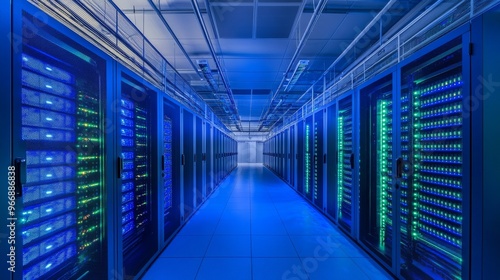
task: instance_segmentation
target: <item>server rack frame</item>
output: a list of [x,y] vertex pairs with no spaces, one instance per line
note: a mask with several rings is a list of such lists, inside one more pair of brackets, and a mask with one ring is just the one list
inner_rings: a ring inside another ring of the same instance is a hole
[[[470,232],[471,218],[471,207],[470,203],[471,197],[471,143],[471,118],[462,118],[463,124],[463,140],[462,144],[464,148],[463,157],[463,167],[462,182],[463,186],[462,211],[463,215],[462,226],[462,279],[470,279],[470,244],[471,236]],[[417,51],[401,62],[397,65],[399,74],[400,82],[402,78],[401,74],[404,67],[421,59],[428,54],[438,48],[456,39],[461,41],[462,49],[462,65],[463,97],[462,105],[464,109],[469,108],[471,85],[470,71],[471,67],[470,46],[470,24],[460,26]],[[397,277],[404,278],[400,269],[402,263],[400,249],[400,236],[398,236],[397,243],[398,245],[396,258],[397,262],[393,272]],[[399,147],[398,152],[400,157],[401,153],[401,147],[399,142]],[[398,102],[398,108],[402,107]],[[400,201],[400,193],[397,200]],[[398,229],[398,235],[401,235]],[[398,93],[402,92],[399,89]],[[399,204],[397,209],[399,210]]]
[[[397,190],[396,165],[397,159],[397,155],[399,155],[399,145],[397,135],[399,135],[399,119],[397,114],[399,111],[399,87],[399,72],[397,67],[393,66],[368,80],[355,90],[356,99],[361,103],[361,98],[363,98],[362,91],[377,83],[385,78],[390,76],[392,85],[391,93],[392,109],[393,110],[392,117],[392,148],[393,152],[391,168],[392,180],[391,186],[393,194],[393,214],[392,225],[391,260],[389,264],[376,252],[361,239],[361,209],[359,210],[357,227],[359,236],[357,239],[362,247],[374,258],[387,269],[394,273],[392,268],[396,266],[397,258],[397,234],[395,229],[399,229],[399,212],[395,205],[399,200],[399,193]],[[363,145],[358,145],[359,160],[358,165],[368,165],[360,160],[367,158],[360,155],[364,150]],[[359,203],[361,203],[361,188],[365,188],[370,186],[362,186],[363,182],[361,179],[362,175],[360,173],[360,179],[358,182]],[[360,128],[357,133],[360,134],[362,130],[363,130],[359,122]],[[358,137],[361,144],[361,136]],[[357,111],[361,115],[361,110]],[[363,118],[358,117],[359,121]],[[361,109],[361,104],[358,106]]]
[[[22,39],[30,40],[37,36],[56,38],[60,42],[67,41],[71,48],[75,47],[102,61],[106,80],[113,80],[115,64],[109,57],[96,47],[81,38],[68,28],[25,1],[4,1],[2,5],[2,28],[8,36],[3,37],[7,42],[1,46],[2,54],[2,60],[8,63],[9,67],[2,68],[3,78],[8,80],[2,83],[2,88],[7,92],[2,103],[2,124],[5,120],[5,126],[8,130],[4,135],[9,139],[2,141],[2,149],[10,149],[4,153],[9,156],[2,158],[9,162],[7,166],[13,166],[15,158],[25,158],[24,151],[20,135],[16,134],[15,126],[22,123],[21,118],[10,109],[20,108],[20,100],[15,99],[15,94],[20,92],[20,70]],[[104,233],[102,239],[103,249],[102,256],[104,260],[102,276],[112,277],[116,275],[116,271],[108,268],[116,267],[116,260],[113,255],[106,253],[115,251],[116,245],[111,238],[113,229],[117,228],[112,211],[104,211],[102,217]],[[115,166],[111,156],[113,147],[114,134],[106,129],[103,137],[110,141],[104,145],[102,155],[104,159],[101,166],[105,170],[112,171]],[[113,88],[111,84],[107,84],[103,87],[105,103],[101,112],[101,119],[112,120],[111,105]],[[28,36],[23,37],[22,26],[22,19],[23,13],[32,18],[36,23],[37,32]],[[0,275],[4,275],[6,279],[22,279],[22,258],[16,258],[16,273],[11,273],[5,268]],[[23,256],[22,249],[22,239],[21,224],[16,227],[16,246],[15,251],[17,256]],[[107,197],[105,205],[107,209],[111,209],[113,198],[104,188],[100,194]],[[16,202],[16,216],[20,218],[22,206],[22,197],[17,197]],[[114,185],[114,179],[105,176],[101,181],[106,185]],[[0,248],[8,252],[6,241]],[[16,173],[16,176],[24,177],[26,172]],[[25,179],[21,179],[20,184],[15,185],[21,188]],[[60,46],[68,46],[65,42]],[[6,201],[4,205],[8,205]]]
[[[149,256],[141,255],[144,260],[142,264],[139,268],[133,268],[132,274],[127,274],[127,269],[132,269],[132,265],[125,265],[125,258],[123,255],[123,240],[121,230],[117,236],[118,244],[117,243],[119,261],[118,266],[118,274],[124,277],[136,277],[143,274],[147,268],[154,260],[158,254],[160,246],[159,228],[159,211],[159,191],[153,186],[158,186],[160,173],[159,164],[160,158],[157,150],[159,143],[158,137],[152,137],[158,135],[158,114],[159,110],[158,93],[154,86],[125,67],[121,65],[117,65],[116,70],[116,86],[115,99],[112,110],[116,115],[116,125],[120,124],[120,110],[117,101],[123,97],[122,86],[123,81],[126,80],[139,86],[144,88],[145,92],[133,91],[130,96],[140,102],[146,99],[144,95],[148,95],[151,100],[148,101],[149,109],[152,116],[150,126],[152,134],[149,144],[152,151],[152,159],[148,162],[152,165],[156,164],[156,166],[151,166],[149,170],[151,179],[149,181],[151,188],[148,193],[152,196],[151,216],[157,221],[152,221],[153,231],[153,238],[148,242],[152,242],[152,248],[151,252],[148,251]],[[119,188],[115,188],[118,201],[114,206],[117,212],[114,218],[118,220],[119,229],[121,229],[121,208],[122,194],[121,190],[122,180],[120,177],[117,181]],[[123,166],[123,159],[121,155],[122,150],[120,145],[117,145],[116,154],[113,158],[120,158]],[[116,143],[120,143],[120,130],[116,128]],[[116,174],[121,174],[120,162],[116,162]]]

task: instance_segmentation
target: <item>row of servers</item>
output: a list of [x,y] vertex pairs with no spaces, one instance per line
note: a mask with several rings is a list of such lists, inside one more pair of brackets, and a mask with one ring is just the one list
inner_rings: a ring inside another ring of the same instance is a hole
[[[482,72],[472,66],[471,60],[479,65],[492,65],[488,73],[498,74],[498,64],[493,65],[482,56],[482,42],[488,40],[487,34],[472,43],[470,26],[482,35],[482,20],[496,17],[495,23],[498,28],[498,11],[494,11],[468,25],[460,27],[435,41],[381,74],[339,96],[332,102],[278,131],[264,143],[264,165],[273,171],[335,223],[397,277],[404,279],[493,279],[497,274],[486,274],[485,262],[491,263],[489,259],[498,260],[498,253],[486,253],[487,247],[498,248],[498,242],[485,237],[492,234],[482,219],[495,223],[493,216],[484,219],[494,207],[492,202],[487,208],[478,197],[489,194],[499,199],[499,193],[493,186],[480,184],[485,173],[477,172],[472,174],[487,150],[482,150],[482,137],[498,139],[499,135],[492,131],[482,130],[483,106],[494,98],[477,98],[477,93],[486,88],[484,79],[471,80],[471,76],[481,77]],[[498,166],[497,159],[491,159],[488,165]],[[491,52],[493,60],[498,61],[498,55]],[[471,253],[478,257],[471,259]]]
[[7,256],[16,268],[12,270],[2,269],[0,279],[133,279],[138,277],[165,247],[173,236],[237,165],[236,143],[225,131],[181,105],[58,23],[45,16],[48,24],[40,25],[39,19],[42,13],[30,5],[26,6],[16,14],[19,25],[12,26],[22,38],[12,56],[12,116],[7,112],[2,112],[3,119],[10,120],[12,150],[2,150],[3,155],[11,155],[11,169],[15,168],[16,186],[15,213],[11,218],[16,220],[15,230],[10,232],[15,242],[1,242],[2,252],[15,251],[16,258]]

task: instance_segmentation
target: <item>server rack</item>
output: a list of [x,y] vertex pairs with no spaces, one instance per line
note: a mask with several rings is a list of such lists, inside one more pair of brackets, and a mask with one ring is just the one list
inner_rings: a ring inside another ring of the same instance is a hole
[[393,124],[393,97],[393,85],[397,84],[395,76],[391,73],[375,79],[359,90],[360,108],[359,112],[360,116],[360,165],[359,172],[360,176],[359,191],[359,240],[389,266],[392,266],[393,257],[395,216],[394,206],[396,197],[393,179],[393,164],[394,160],[393,145],[394,141]]
[[[13,60],[11,56],[11,42],[9,36],[2,36],[0,39],[0,60],[4,65],[0,70],[0,75],[2,78],[2,82],[0,85],[0,91],[7,94],[3,94],[0,106],[0,124],[3,129],[3,138],[0,142],[0,153],[5,156],[0,157],[0,168],[9,172],[16,172],[15,175],[19,174],[14,170],[8,169],[13,164],[10,159],[14,158],[12,154],[13,139],[12,130],[13,132],[12,115],[12,96],[11,92],[13,79],[12,78]],[[0,34],[8,34],[12,31],[11,26],[12,21],[11,6],[10,1],[4,1],[0,3]],[[7,254],[11,251],[4,246],[10,246],[7,241],[0,245],[0,250],[5,253],[0,255],[0,262],[5,265],[0,274],[0,279],[8,279],[12,273],[8,270],[10,258]],[[0,205],[8,205],[9,202],[7,194],[0,196]],[[0,231],[1,236],[6,236],[10,234],[10,229],[4,226]],[[0,211],[0,220],[7,221],[8,215],[8,211]],[[8,185],[4,190],[9,195],[8,191],[12,191],[15,186]],[[14,253],[18,256],[22,254],[21,250],[17,249]],[[12,177],[13,173],[7,173],[8,177]],[[21,203],[18,198],[15,203]],[[19,155],[13,155],[17,157]]]
[[405,278],[423,277],[442,278],[466,278],[468,270],[468,241],[469,205],[467,200],[470,196],[470,129],[470,118],[466,117],[464,108],[468,108],[469,82],[469,58],[468,47],[469,35],[468,26],[456,30],[442,40],[435,43],[431,52],[427,49],[419,53],[418,59],[410,60],[401,67],[400,126],[402,169],[400,209],[400,247],[401,261],[398,272]]
[[327,109],[327,115],[326,135],[327,139],[326,144],[327,153],[326,157],[327,161],[326,184],[326,214],[335,221],[337,220],[337,208],[339,204],[338,193],[338,172],[337,168],[338,164],[338,140],[337,111],[337,104],[333,103]]
[[464,116],[471,116],[472,140],[472,187],[471,196],[472,206],[471,258],[471,279],[494,279],[498,273],[498,265],[500,261],[500,239],[500,222],[497,217],[500,210],[500,190],[497,185],[500,180],[500,172],[498,172],[498,159],[500,155],[500,127],[498,123],[500,100],[498,81],[500,76],[499,59],[499,52],[500,46],[497,34],[500,27],[499,17],[500,13],[500,6],[498,5],[482,16],[473,20],[471,26],[471,41],[473,45],[471,67],[471,108],[465,107]]
[[156,122],[157,115],[155,93],[142,82],[123,70],[119,79],[120,106],[119,113],[120,128],[119,132],[120,154],[118,158],[118,176],[121,180],[121,225],[122,230],[120,246],[123,253],[123,272],[126,277],[135,276],[153,256],[158,251],[158,228],[157,211],[158,207],[156,181],[157,168],[153,167],[153,162],[158,162],[154,147],[157,140],[151,135],[157,135]]
[[42,26],[34,24],[40,20],[32,15],[37,11],[30,6],[14,6],[14,17],[19,24],[13,26],[15,34],[20,34],[23,39],[15,48],[12,59],[13,65],[13,88],[12,105],[6,95],[7,104],[13,108],[13,152],[16,180],[16,233],[16,273],[9,275],[17,279],[43,279],[54,278],[107,277],[107,237],[105,236],[108,212],[104,211],[105,195],[103,174],[106,163],[103,128],[104,108],[100,104],[108,98],[107,89],[101,85],[106,82],[106,62],[98,51],[89,46],[83,47],[71,39],[72,34],[59,25],[47,19],[55,27],[60,27],[61,32],[46,25]]
[[304,189],[304,157],[304,123],[302,120],[298,122],[297,127],[297,151],[296,155],[297,163],[297,191],[302,194]]
[[314,114],[314,126],[313,137],[313,162],[312,160],[313,168],[313,198],[314,204],[322,210],[323,210],[324,189],[323,180],[323,165],[326,160],[323,154],[323,145],[324,135],[323,128],[324,114],[323,110],[320,110]]
[[183,192],[184,196],[183,205],[184,214],[183,215],[185,220],[194,212],[195,206],[195,196],[196,192],[194,178],[194,134],[194,119],[192,113],[184,109],[182,112],[183,124],[182,126],[183,130],[183,138],[182,143],[183,143],[181,160],[183,168]]
[[196,117],[196,125],[195,144],[196,152],[194,156],[196,179],[196,193],[195,197],[196,201],[196,205],[200,205],[203,201],[205,197],[204,183],[203,172],[203,127],[201,118]]
[[180,226],[181,206],[180,196],[181,194],[181,179],[180,174],[181,164],[181,147],[180,137],[181,133],[180,118],[180,110],[179,106],[164,99],[163,104],[163,141],[162,145],[163,151],[162,160],[163,198],[163,242],[166,242],[171,236]]
[[214,187],[213,186],[213,174],[212,170],[213,166],[212,153],[213,149],[212,142],[213,144],[212,135],[212,128],[210,124],[211,123],[206,123],[206,147],[205,158],[206,164],[205,168],[206,180],[206,190],[207,198],[212,192]]
[[294,188],[295,188],[296,174],[296,161],[295,148],[296,139],[295,132],[295,125],[293,125],[289,128],[290,130],[290,149],[289,153],[290,163],[290,185]]
[[313,119],[313,115],[307,117],[304,123],[304,184],[304,193],[305,197],[311,201],[313,200],[314,187],[313,174],[313,168],[314,138],[314,134],[313,130],[314,128]]
[[338,207],[337,218],[339,225],[349,232],[352,232],[354,214],[353,195],[355,184],[354,177],[355,159],[353,143],[353,99],[351,92],[338,101],[337,118],[337,133],[338,137],[337,146],[338,154],[337,177],[338,181],[337,184],[338,188],[337,193],[337,203]]

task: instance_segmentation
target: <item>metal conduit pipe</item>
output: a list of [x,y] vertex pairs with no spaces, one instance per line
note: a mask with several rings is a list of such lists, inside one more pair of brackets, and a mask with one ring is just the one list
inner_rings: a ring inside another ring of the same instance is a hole
[[[241,122],[237,108],[229,86],[223,74],[221,65],[217,58],[216,53],[208,34],[208,31],[204,22],[197,0],[191,0],[192,5],[195,13],[199,22],[201,29],[202,27],[202,32],[208,46],[217,68],[220,73],[221,79],[226,89],[231,105],[231,106],[235,113],[238,118],[239,125],[241,129]],[[206,8],[209,9],[209,7]]]
[[[361,32],[351,43],[337,58],[328,68],[321,76],[320,80],[321,79],[325,76],[344,55],[364,36],[374,24],[376,24],[379,19],[388,11],[397,0],[391,0],[391,1],[384,6],[384,7]],[[268,129],[272,129],[273,126],[274,128],[274,124],[278,123],[281,118],[283,118],[283,116],[280,117],[280,118],[275,121],[275,123]],[[313,88],[317,81],[306,91],[306,93]],[[280,86],[281,88],[281,83]]]
[[202,77],[198,70],[198,68],[192,61],[190,57],[186,51],[169,25],[166,21],[161,12],[158,8],[153,2],[152,0],[148,0],[149,4],[150,4],[157,15],[171,35],[175,42],[178,46],[195,71],[197,72],[200,77]]
[[[271,100],[268,109],[261,118],[261,120],[265,118],[268,114],[274,112],[274,109],[270,112],[272,103],[276,97],[280,90],[283,84],[286,79],[286,76],[293,66],[295,61],[299,55],[310,35],[315,25],[319,19],[319,17],[327,4],[328,0],[320,0],[304,32],[295,51],[285,72],[285,74]],[[262,128],[263,124],[260,124],[259,130]]]

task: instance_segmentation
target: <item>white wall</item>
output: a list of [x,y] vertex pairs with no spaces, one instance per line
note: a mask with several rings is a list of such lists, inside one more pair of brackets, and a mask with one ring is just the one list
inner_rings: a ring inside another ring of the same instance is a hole
[[263,161],[263,142],[249,141],[241,141],[239,142],[238,143],[238,163],[262,163]]

